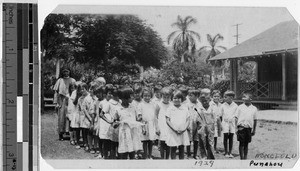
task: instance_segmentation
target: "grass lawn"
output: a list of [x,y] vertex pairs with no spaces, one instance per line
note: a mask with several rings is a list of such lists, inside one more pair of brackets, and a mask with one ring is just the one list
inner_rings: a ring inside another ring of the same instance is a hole
[[[252,141],[249,145],[249,150],[248,159],[254,159],[256,155],[261,153],[268,154],[281,154],[290,155],[297,154],[298,150],[298,140],[297,123],[283,123],[264,121],[258,121],[256,135],[252,137]],[[50,110],[45,112],[41,116],[41,154],[44,159],[95,159],[94,154],[90,154],[81,149],[76,149],[74,146],[70,145],[69,141],[59,141],[57,131],[57,116],[54,112],[54,110]],[[236,140],[236,134],[234,137],[233,151],[234,159],[239,160],[238,147],[238,143]],[[221,152],[224,152],[222,137],[218,138],[218,147]],[[159,152],[155,146],[153,149],[153,154],[154,158],[159,158]],[[215,154],[216,159],[225,159],[222,153],[218,154]],[[262,158],[256,158],[257,159],[264,159]]]

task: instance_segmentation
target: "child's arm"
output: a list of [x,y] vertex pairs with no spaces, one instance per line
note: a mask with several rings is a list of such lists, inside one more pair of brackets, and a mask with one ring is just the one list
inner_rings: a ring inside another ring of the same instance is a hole
[[155,113],[156,119],[155,117],[155,122],[156,134],[159,135],[160,135],[160,131],[159,127],[158,122],[159,113],[160,109],[158,105],[156,105]]
[[101,118],[108,123],[111,124],[114,122],[109,120],[108,120],[106,116],[105,117],[105,113],[108,113],[110,106],[111,105],[107,104],[106,105],[102,107],[104,108],[100,111],[99,109],[100,114],[99,112],[100,119]]
[[189,115],[186,119],[185,126],[184,124],[184,129],[179,132],[182,133],[186,131],[188,129],[190,121],[190,117]]
[[254,119],[253,117],[254,121],[253,127],[251,135],[254,136],[256,131],[257,121],[257,109],[256,112],[254,114]]
[[83,105],[83,109],[82,110],[87,118],[88,118],[89,121],[92,122],[92,118],[89,113],[88,111],[89,105],[88,101],[86,100],[88,99],[84,99]]
[[179,131],[175,129],[171,122],[169,117],[166,116],[166,122],[167,124],[171,129],[172,130],[177,133],[179,133]]

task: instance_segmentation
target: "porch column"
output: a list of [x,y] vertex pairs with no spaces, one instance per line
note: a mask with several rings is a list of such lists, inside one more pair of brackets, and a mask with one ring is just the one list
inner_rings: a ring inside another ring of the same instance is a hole
[[230,81],[230,89],[234,91],[237,94],[235,95],[239,95],[237,93],[237,88],[238,72],[238,68],[237,61],[236,59],[232,59],[231,61],[230,59],[230,76],[231,74],[230,78],[231,76]]
[[284,52],[282,55],[282,98],[280,99],[285,100],[286,100],[286,55]]

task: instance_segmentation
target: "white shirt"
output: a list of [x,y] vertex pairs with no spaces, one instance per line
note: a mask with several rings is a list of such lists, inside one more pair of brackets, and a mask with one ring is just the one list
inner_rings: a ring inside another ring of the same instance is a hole
[[231,122],[235,121],[233,120],[235,115],[236,109],[237,111],[238,105],[234,102],[233,101],[230,105],[226,102],[224,102],[221,107],[221,114],[220,116],[222,117],[223,121],[227,122]]
[[243,126],[247,128],[253,128],[254,120],[258,119],[257,118],[257,111],[258,111],[256,107],[251,104],[250,106],[246,106],[245,104],[241,104],[237,109],[235,115],[235,116],[238,120],[237,125],[239,125]]

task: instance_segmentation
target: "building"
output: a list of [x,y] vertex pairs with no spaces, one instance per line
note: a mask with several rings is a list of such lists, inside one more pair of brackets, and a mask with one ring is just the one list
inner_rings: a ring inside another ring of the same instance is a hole
[[[230,60],[230,71],[231,75],[230,82],[230,88],[237,93],[236,99],[240,99],[242,93],[246,91],[252,92],[256,101],[262,103],[275,103],[280,104],[283,102],[293,102],[297,105],[297,98],[298,58],[298,50],[299,26],[297,22],[293,20],[293,21],[282,22],[263,32],[222,53],[210,59],[210,61],[226,60]],[[257,76],[256,81],[250,82],[242,82],[238,80],[238,70],[240,66],[240,63],[244,63],[249,61],[253,61],[256,62]]]

